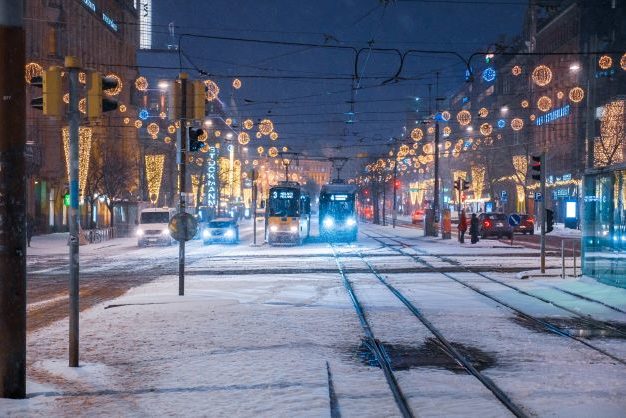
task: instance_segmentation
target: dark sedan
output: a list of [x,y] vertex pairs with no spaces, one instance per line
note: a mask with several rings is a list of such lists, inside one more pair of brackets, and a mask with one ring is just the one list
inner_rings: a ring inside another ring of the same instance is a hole
[[506,236],[510,239],[513,234],[513,230],[509,223],[506,215],[502,213],[482,213],[478,216],[479,222],[479,233],[482,238],[486,238],[490,236],[496,236],[499,238]]

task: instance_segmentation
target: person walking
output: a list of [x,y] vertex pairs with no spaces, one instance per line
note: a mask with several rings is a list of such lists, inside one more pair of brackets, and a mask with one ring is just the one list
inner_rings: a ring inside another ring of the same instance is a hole
[[472,213],[470,224],[470,228],[469,230],[471,238],[471,243],[474,244],[478,242],[479,240],[478,236],[479,234],[479,222],[477,217],[475,213]]
[[462,210],[460,214],[458,229],[459,233],[459,241],[460,243],[464,243],[464,237],[465,233],[467,230],[467,220],[465,212],[465,210]]

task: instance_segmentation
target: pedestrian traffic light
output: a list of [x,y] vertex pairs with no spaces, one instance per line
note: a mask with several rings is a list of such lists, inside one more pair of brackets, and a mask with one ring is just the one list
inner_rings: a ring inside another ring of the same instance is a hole
[[198,120],[204,120],[206,113],[205,109],[206,97],[206,88],[205,84],[201,81],[197,80],[192,82],[193,96],[193,119]]
[[188,127],[189,139],[189,146],[188,150],[192,152],[196,152],[200,150],[207,145],[205,142],[208,135],[206,131],[202,129],[198,128]]
[[531,156],[531,163],[530,165],[531,169],[531,173],[532,179],[536,180],[541,181],[541,176],[542,156],[540,155],[538,156]]
[[460,190],[461,188],[461,183],[462,179],[460,178],[456,180],[455,180],[454,184],[454,188],[457,190]]
[[52,66],[48,70],[44,70],[42,76],[31,77],[30,84],[35,87],[42,88],[42,96],[31,99],[31,107],[42,110],[44,115],[58,117],[62,116],[63,106],[62,98],[63,94],[62,89],[61,67]]
[[462,190],[468,190],[470,187],[470,183],[468,181],[464,180],[462,182]]
[[550,209],[546,209],[545,211],[546,219],[546,233],[553,231],[554,225],[554,211]]
[[91,72],[88,74],[87,87],[87,114],[89,118],[99,118],[103,112],[107,112],[115,110],[118,108],[118,102],[115,100],[104,96],[103,93],[106,90],[118,88],[118,82],[115,78],[103,76],[98,72]]

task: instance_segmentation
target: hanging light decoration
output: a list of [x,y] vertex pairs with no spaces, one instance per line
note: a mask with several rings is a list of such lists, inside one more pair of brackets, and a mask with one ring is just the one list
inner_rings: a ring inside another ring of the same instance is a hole
[[159,116],[163,121],[167,116],[166,112],[163,112],[163,111],[159,113]]
[[536,120],[536,116],[535,114],[531,114],[529,117],[530,121],[534,121]]
[[243,123],[244,128],[248,130],[252,129],[254,125],[253,121],[250,119],[246,119]]
[[227,126],[231,126],[233,122],[231,118],[227,118],[225,119],[225,123]]
[[514,131],[518,131],[522,129],[524,125],[524,123],[522,119],[520,118],[515,118],[511,120],[511,127]]
[[104,93],[109,96],[116,96],[120,94],[122,90],[123,86],[123,84],[122,80],[117,74],[113,73],[110,73],[105,76],[108,78],[113,78],[118,83],[115,87],[108,89],[103,90]]
[[626,71],[626,53],[624,53],[621,58],[620,61],[620,65],[622,69],[622,70]]
[[552,79],[552,71],[548,66],[544,65],[539,65],[533,70],[532,77],[533,82],[537,85],[541,87],[548,85]]
[[64,103],[69,104],[69,93],[67,93],[63,95],[62,99]]
[[598,61],[598,65],[601,69],[606,70],[612,67],[613,63],[613,62],[612,58],[608,55],[604,55],[600,57]]
[[[208,138],[208,134],[207,130],[202,130],[200,134],[199,134],[197,139],[202,142],[206,142]],[[202,147],[205,148],[207,147]]]
[[421,128],[414,128],[411,132],[411,134],[410,135],[413,140],[417,142],[421,140],[423,138],[424,134]]
[[84,84],[86,84],[87,80],[87,76],[85,72],[79,72],[78,77],[79,83]]
[[486,118],[488,116],[489,112],[485,107],[481,107],[483,108],[479,109],[478,115],[482,118]]
[[273,122],[269,119],[263,119],[259,124],[259,132],[263,135],[269,135],[274,129]]
[[288,151],[288,147],[284,146],[282,149],[283,152],[287,152]]
[[135,81],[135,87],[137,91],[144,92],[148,90],[149,84],[146,78],[142,76],[139,76]]
[[220,130],[216,130],[214,133],[215,137],[219,137],[221,136],[221,132]]
[[517,77],[517,76],[521,75],[522,71],[522,70],[521,66],[517,65],[516,65],[512,67],[511,71],[513,75]]
[[25,65],[25,77],[26,83],[30,84],[33,77],[42,76],[43,76],[43,68],[40,64],[33,62],[31,62]]
[[270,133],[270,138],[273,142],[274,141],[278,139],[278,135],[276,131]]
[[175,121],[175,122],[174,124],[177,129],[181,128],[180,127],[180,121]]
[[463,126],[468,125],[471,121],[471,114],[470,112],[466,110],[461,110],[457,115],[457,120],[459,124]]
[[427,129],[427,133],[432,135],[433,133],[434,135],[435,129],[434,127],[430,127]]
[[552,100],[547,96],[543,96],[538,99],[537,104],[538,109],[544,112],[545,112],[549,111],[552,107]]
[[148,127],[146,128],[148,133],[153,136],[157,135],[159,131],[159,125],[153,122],[146,126]]
[[443,133],[444,137],[447,137],[451,135],[452,131],[450,127],[449,126],[445,126],[443,129]]
[[278,155],[278,151],[276,147],[272,147],[268,149],[268,155],[273,158],[274,158]]
[[449,121],[449,120],[451,117],[451,115],[449,111],[443,111],[441,114],[442,119],[445,121]]
[[218,86],[214,81],[208,79],[204,81],[204,83],[207,89],[206,96],[207,94],[207,99],[208,101],[212,101],[218,98],[220,90]]
[[84,114],[86,114],[87,106],[87,102],[86,98],[83,98],[79,100],[79,102],[78,107],[80,112]]
[[256,135],[257,140],[258,139],[262,138],[262,134],[260,132],[256,132],[255,137]]
[[[196,163],[196,165],[201,166],[203,165],[204,159],[200,157],[197,157],[195,161]],[[197,187],[197,183],[196,185],[193,185]]]
[[[172,140],[171,137],[167,136],[165,137],[164,138],[164,142],[167,144],[171,143]],[[202,149],[203,151],[206,147]]]
[[564,92],[562,91],[558,91],[557,93],[557,97],[559,100],[563,99],[564,95]]
[[232,83],[232,86],[236,89],[240,89],[242,85],[241,79],[235,78]]
[[250,141],[250,137],[248,133],[244,132],[240,132],[238,135],[238,141],[241,145],[245,145],[249,143]]
[[174,134],[176,131],[176,127],[173,125],[169,125],[167,129],[168,133],[170,134]]
[[123,123],[126,125],[128,125],[130,122],[130,118],[126,117],[123,119]]
[[257,153],[260,155],[262,155],[264,151],[264,147],[263,146],[259,146],[257,149]]
[[450,141],[445,141],[444,145],[444,149],[447,150],[452,146],[452,142]]
[[492,125],[491,125],[488,123],[483,123],[480,127],[480,131],[482,135],[487,136],[488,136],[492,133],[493,129]]
[[[90,164],[90,156],[92,141],[92,128],[88,127],[79,127],[79,159],[78,163],[79,173],[79,188],[82,197],[85,191],[86,182]],[[70,168],[69,159],[69,127],[62,127],[62,133],[67,175],[69,180],[69,172]]]
[[522,108],[528,108],[529,104],[529,101],[527,100],[522,100],[521,103]]
[[123,104],[120,104],[118,108],[118,110],[121,112],[119,113],[123,113],[127,111],[127,106]]
[[138,129],[142,127],[143,125],[142,121],[138,119],[134,122],[135,127]]
[[581,102],[583,100],[584,96],[584,90],[580,87],[575,87],[570,90],[569,94],[569,98],[572,102],[577,103]]

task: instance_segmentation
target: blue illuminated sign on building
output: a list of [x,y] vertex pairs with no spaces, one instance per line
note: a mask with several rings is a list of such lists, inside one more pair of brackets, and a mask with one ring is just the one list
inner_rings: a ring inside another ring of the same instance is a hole
[[484,70],[483,71],[482,76],[483,80],[487,82],[491,82],[495,80],[496,78],[496,72],[494,68],[492,67],[488,67]]
[[547,113],[536,118],[535,123],[538,127],[544,124],[550,123],[561,118],[566,117],[570,115],[570,105],[567,105]]
[[95,3],[91,0],[83,0],[83,4],[88,8],[94,12],[96,12],[96,7]]
[[118,31],[118,25],[108,16],[103,12],[102,14],[102,18],[105,23],[112,29],[115,31]]

